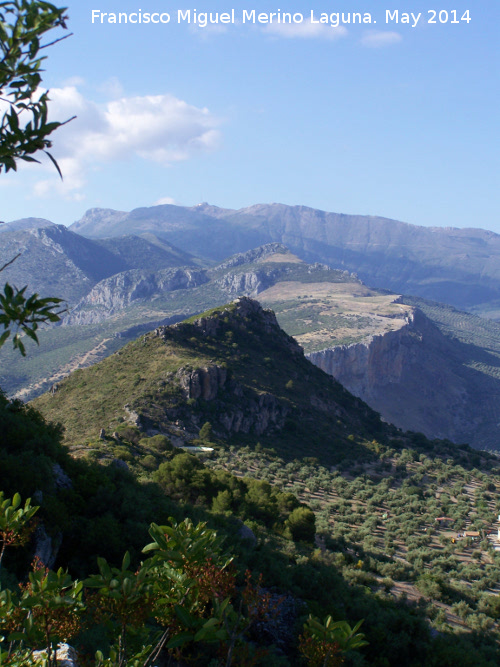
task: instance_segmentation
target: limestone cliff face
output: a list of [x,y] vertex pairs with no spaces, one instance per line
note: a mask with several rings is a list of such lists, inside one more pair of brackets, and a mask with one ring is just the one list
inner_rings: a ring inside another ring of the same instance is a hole
[[413,364],[419,352],[418,348],[423,339],[422,333],[415,323],[416,312],[411,312],[406,319],[406,325],[398,330],[379,335],[372,336],[365,342],[348,345],[343,345],[306,355],[312,362],[326,372],[332,375],[354,394],[365,399],[369,398],[373,400],[378,393],[378,387],[401,383],[407,364]]
[[255,296],[275,283],[277,279],[281,276],[283,272],[270,270],[268,271],[258,270],[241,273],[228,273],[221,278],[215,281],[215,284],[228,293],[228,295],[236,295],[243,294]]
[[[176,373],[185,398],[197,400],[201,398],[207,401],[213,401],[218,397],[225,397],[226,401],[221,400],[215,421],[229,433],[248,433],[252,432],[259,436],[272,427],[282,429],[290,410],[273,395],[268,393],[258,394],[243,388],[239,383],[227,380],[227,369],[217,365],[213,365],[194,369],[182,368]],[[237,398],[238,406],[232,405],[231,398]],[[224,390],[224,394],[219,394],[219,390]]]
[[159,294],[170,291],[195,287],[208,281],[205,271],[200,269],[184,268],[173,268],[151,272],[140,270],[130,270],[119,273],[98,283],[87,296],[83,298],[64,320],[62,325],[86,324],[97,323],[122,310],[134,302],[143,299],[148,299]]
[[398,330],[372,337],[366,342],[324,350],[306,355],[314,364],[333,376],[351,392],[365,401],[386,420],[405,430],[419,431],[432,438],[438,437],[464,442],[472,440],[476,425],[472,398],[468,392],[470,387],[452,341],[445,337],[420,310],[414,309],[407,318],[406,324]]
[[213,400],[217,395],[219,388],[224,387],[227,377],[227,370],[220,366],[215,365],[199,368],[193,370],[181,368],[177,373],[180,385],[187,399],[196,399],[201,398],[205,400]]
[[273,428],[281,430],[284,426],[286,418],[290,410],[271,394],[265,393],[259,395],[255,395],[251,398],[246,400],[240,409],[227,410],[219,415],[219,421],[225,427],[227,431],[235,433],[241,432],[248,433],[252,432],[258,435],[262,434]]

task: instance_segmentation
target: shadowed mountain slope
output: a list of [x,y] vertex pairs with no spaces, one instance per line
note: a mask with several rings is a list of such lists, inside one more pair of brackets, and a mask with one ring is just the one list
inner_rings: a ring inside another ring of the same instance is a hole
[[145,269],[152,271],[181,266],[193,266],[198,263],[192,255],[179,249],[149,233],[145,233],[140,236],[132,235],[95,240],[97,244],[106,249],[122,260],[131,269]]
[[20,287],[28,285],[30,291],[64,298],[71,306],[88,294],[95,284],[102,280],[126,270],[139,269],[158,270],[181,266],[196,266],[197,262],[193,256],[150,234],[143,237],[129,236],[105,239],[95,241],[74,233],[62,225],[55,225],[44,220],[29,219],[1,226],[0,266],[20,254],[19,258],[2,273],[3,279]]
[[0,266],[9,261],[19,253],[20,257],[2,273],[2,279],[16,285],[20,288],[27,284],[30,292],[37,292],[45,296],[56,296],[64,299],[71,304],[76,302],[90,290],[96,282],[127,268],[125,262],[105,248],[101,247],[93,241],[72,232],[62,225],[50,225],[19,231],[6,231],[1,235],[0,256]]

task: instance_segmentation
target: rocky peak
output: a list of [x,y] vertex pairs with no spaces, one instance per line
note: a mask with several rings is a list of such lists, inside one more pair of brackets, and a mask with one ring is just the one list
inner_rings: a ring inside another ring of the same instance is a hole
[[54,223],[46,219],[40,218],[30,217],[9,222],[0,226],[0,232],[25,231],[33,229],[56,226]]
[[158,327],[153,334],[167,338],[173,331],[183,331],[186,326],[193,327],[202,333],[202,335],[216,337],[228,328],[242,329],[253,335],[271,334],[281,339],[283,343],[291,353],[303,355],[303,350],[294,339],[286,334],[280,327],[272,310],[262,308],[259,302],[243,295],[222,308],[215,309],[190,320],[166,327]]

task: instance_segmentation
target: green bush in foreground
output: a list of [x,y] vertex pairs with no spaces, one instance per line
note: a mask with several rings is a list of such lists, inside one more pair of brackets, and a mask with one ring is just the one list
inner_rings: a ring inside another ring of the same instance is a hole
[[[254,625],[268,622],[278,611],[279,603],[271,604],[271,595],[261,587],[261,580],[254,582],[250,570],[245,574],[245,586],[238,590],[232,556],[223,550],[222,539],[204,523],[194,524],[189,518],[179,523],[172,519],[167,526],[151,525],[149,532],[153,540],[142,551],[148,556],[135,571],[130,569],[131,559],[127,551],[120,567],[113,567],[103,558],[98,559],[99,572],[82,581],[75,580],[61,567],[55,573],[38,560],[34,562],[26,584],[19,585],[19,590],[0,589],[0,664],[19,667],[29,664],[56,667],[59,643],[71,640],[86,626],[98,625],[106,628],[107,640],[95,653],[95,667],[122,667],[129,665],[148,667],[165,649],[177,659],[204,666],[211,658],[218,665],[254,665],[268,665],[273,649],[265,647],[256,648],[250,640]],[[329,616],[324,627],[312,618],[305,626],[307,650],[302,651],[309,665],[316,665],[317,651],[322,651],[325,637],[335,648],[336,662],[323,661],[324,666],[337,664],[344,652],[364,646],[363,635],[357,632],[360,622],[352,630],[345,621],[332,624]],[[19,515],[20,499],[17,495],[13,500],[4,501],[2,518],[7,530],[20,537],[37,509],[25,503],[25,513]]]

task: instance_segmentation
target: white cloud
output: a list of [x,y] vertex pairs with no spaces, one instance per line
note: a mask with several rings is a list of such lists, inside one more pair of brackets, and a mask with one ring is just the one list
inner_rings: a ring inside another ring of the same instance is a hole
[[364,46],[374,48],[379,48],[402,42],[402,36],[398,33],[394,32],[374,31],[366,33],[361,40],[361,44]]
[[263,28],[263,32],[285,38],[314,38],[335,39],[346,36],[348,32],[346,28],[342,26],[333,27],[328,24],[316,23],[312,23],[309,18],[300,23],[272,23],[267,25]]
[[72,199],[80,198],[89,171],[101,168],[104,164],[116,161],[126,161],[138,156],[146,160],[168,166],[175,162],[187,160],[197,154],[217,148],[220,139],[219,122],[206,108],[195,107],[170,95],[163,95],[121,98],[99,105],[85,98],[75,86],[51,89],[49,105],[51,120],[65,120],[74,115],[78,117],[54,133],[54,143],[51,152],[58,162],[64,177],[63,183],[52,173],[50,179],[38,182],[35,187],[35,194],[45,196],[54,191]]
[[166,196],[159,199],[153,203],[153,206],[164,205],[174,205],[176,204],[176,200],[174,198]]

